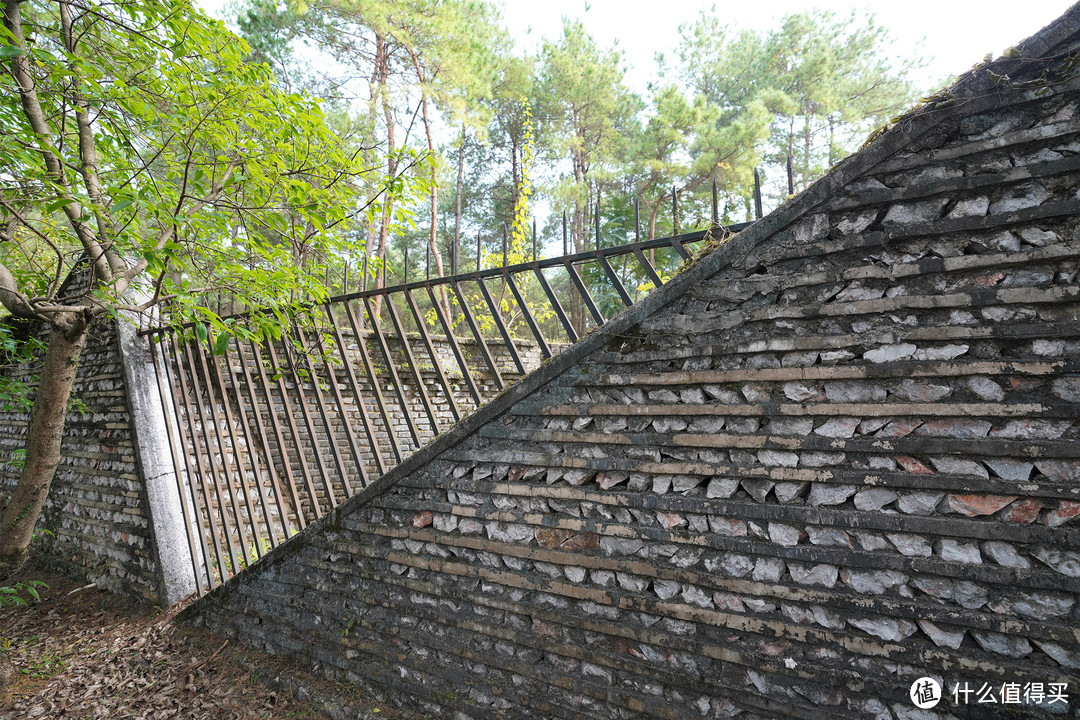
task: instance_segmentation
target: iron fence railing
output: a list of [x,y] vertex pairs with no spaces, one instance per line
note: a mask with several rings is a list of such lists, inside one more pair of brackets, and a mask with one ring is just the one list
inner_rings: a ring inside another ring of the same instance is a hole
[[307,312],[279,342],[231,342],[223,355],[213,355],[214,338],[199,344],[183,326],[144,330],[157,348],[153,354],[199,592],[216,586],[359,490],[551,356],[666,281],[664,276],[692,257],[689,246],[743,229],[745,223],[668,237],[346,294],[307,308]]

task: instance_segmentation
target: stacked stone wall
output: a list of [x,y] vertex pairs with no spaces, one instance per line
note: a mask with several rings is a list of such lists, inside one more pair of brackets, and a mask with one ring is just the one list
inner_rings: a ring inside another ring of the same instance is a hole
[[[987,72],[979,71],[787,205],[713,252],[623,317],[593,335],[187,613],[199,622],[443,717],[468,718],[905,718],[1075,715],[1080,691],[1080,423],[1080,123],[1074,67],[1080,11],[1075,10]],[[908,688],[926,675],[940,682],[947,694],[935,712],[915,709]],[[956,703],[950,688],[985,686],[997,701]],[[1032,687],[1066,689],[1064,701],[1031,694]]]
[[[31,548],[49,563],[98,583],[102,587],[116,593],[157,601],[160,583],[143,481],[140,474],[130,420],[126,386],[115,322],[104,322],[94,326],[81,357],[73,394],[78,409],[68,414],[61,452],[62,458],[43,510],[40,528],[52,534],[40,533]],[[20,469],[16,453],[25,447],[29,414],[21,411],[0,411],[0,500],[10,495],[17,485]],[[6,368],[6,375],[35,386],[39,363],[29,363]]]

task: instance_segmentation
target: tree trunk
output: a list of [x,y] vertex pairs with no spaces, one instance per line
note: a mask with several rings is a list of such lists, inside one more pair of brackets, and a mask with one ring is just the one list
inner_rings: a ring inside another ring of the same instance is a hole
[[[424,87],[425,78],[418,57],[415,53],[410,52],[421,88],[421,96],[422,116],[429,152],[432,162],[431,176],[430,203],[430,226],[428,244],[431,256],[434,260],[437,278],[445,276],[442,254],[439,249],[437,241],[438,197],[438,169],[435,162],[436,153],[429,116],[427,93]],[[447,317],[452,316],[447,294],[446,286],[440,284],[437,291],[439,300],[443,307]]]
[[61,458],[61,445],[68,406],[80,356],[86,343],[87,329],[84,323],[77,323],[77,329],[69,336],[54,328],[51,334],[28,426],[25,464],[15,491],[0,518],[0,578],[15,571],[25,562],[35,527]]
[[[387,84],[389,69],[388,51],[384,38],[380,35],[376,35],[376,60],[378,79],[378,90],[384,119],[387,142],[387,179],[395,179],[397,171],[394,116],[390,104]],[[386,286],[388,280],[385,276],[384,267],[387,256],[393,207],[392,197],[388,193],[384,200],[380,226],[378,246],[376,252],[376,265],[374,279],[374,288],[378,289]],[[382,295],[377,295],[374,299],[374,316],[371,320],[374,324],[381,314]]]

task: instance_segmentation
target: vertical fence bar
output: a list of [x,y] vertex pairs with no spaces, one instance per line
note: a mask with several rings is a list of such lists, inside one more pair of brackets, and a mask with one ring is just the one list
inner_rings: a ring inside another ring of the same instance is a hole
[[691,255],[689,251],[687,251],[682,242],[675,238],[670,238],[670,244],[676,251],[684,261],[688,261],[691,259]]
[[605,273],[611,281],[625,306],[629,307],[633,304],[633,300],[629,295],[608,261],[605,253],[602,252],[597,254],[597,258]]
[[509,272],[504,272],[504,278],[509,287],[514,298],[521,309],[528,325],[536,340],[545,359],[551,358],[552,354],[550,349],[540,330],[539,326],[536,321],[531,311],[527,305],[513,277]]
[[[311,412],[304,389],[304,381],[296,358],[297,350],[286,343],[283,348],[296,386],[306,427],[312,442],[313,450],[320,472],[323,487],[331,509],[337,506],[337,500],[331,480],[331,476],[320,447],[314,419]],[[303,332],[297,323],[293,328],[300,347],[299,353],[303,356],[319,414],[322,418],[330,451],[340,474],[344,476],[344,466],[337,449],[333,431],[326,413],[319,381]]]
[[[235,574],[239,570],[232,539],[227,523],[226,506],[221,494],[222,482],[213,459],[214,451],[211,446],[209,434],[204,429],[210,426],[204,411],[197,368],[190,347],[192,343],[188,341],[183,348],[188,366],[191,370],[191,386],[195,394],[195,404],[200,422],[204,430],[203,436],[207,447],[207,457],[214,480],[214,488],[218,503],[218,509],[222,521],[224,538],[229,557],[229,564],[233,569],[231,573]],[[222,465],[227,465],[224,444],[220,436],[215,418],[213,431],[218,443]],[[235,495],[230,484],[226,478],[231,502],[235,502]],[[219,568],[224,581],[226,569],[219,559]],[[220,474],[227,477],[227,467],[221,469]],[[242,534],[239,541],[244,544]],[[198,352],[202,352],[201,345]]]
[[572,261],[564,257],[563,263],[574,285],[593,318],[597,326],[601,326],[606,322],[595,303]]
[[[403,284],[407,284],[408,282],[409,259],[408,256],[408,247],[404,248],[403,269]],[[389,285],[389,282],[383,284],[385,285]]]
[[[331,354],[328,349],[322,331],[316,328],[316,343],[326,368],[330,387],[334,400],[337,405],[339,416],[360,477],[362,487],[366,486],[369,481],[364,465],[362,455],[355,437],[336,375],[336,371],[333,366]],[[346,473],[342,468],[343,480],[347,498],[352,496],[353,492]],[[343,365],[348,367],[348,359],[343,345],[338,345]],[[329,313],[332,313],[328,303],[322,307]],[[355,397],[360,403],[360,395],[356,393]]]
[[454,333],[452,325],[442,305],[439,301],[433,288],[428,285],[427,290],[437,316],[450,344],[456,360],[461,371],[465,382],[475,402],[477,409],[483,403],[478,387]]
[[358,348],[378,406],[396,462],[400,463],[404,459],[395,434],[393,424],[384,398],[381,391],[378,378],[363,336],[360,330],[361,324],[357,321],[357,316],[353,309],[352,303],[347,302],[345,305],[350,324],[357,338]]
[[[391,378],[394,391],[398,398],[404,419],[416,449],[420,446],[421,442],[418,430],[413,419],[406,399],[401,381],[396,369],[392,355],[368,296],[363,301],[380,350],[387,364],[387,368]],[[390,304],[392,300],[389,294],[383,293],[382,298],[385,304]]]
[[[333,307],[328,303],[325,307],[334,332],[335,339],[340,349],[348,378],[357,401],[357,405],[364,431],[368,438],[376,468],[379,475],[385,473],[386,466],[378,448],[378,444],[373,425],[367,411],[366,405],[353,365],[347,357],[344,337],[333,311]],[[363,337],[357,334],[357,344],[363,343]],[[346,301],[345,306],[348,313],[348,305]]]
[[532,222],[532,259],[535,263],[537,259],[537,230],[536,219],[534,218]]
[[[313,475],[306,461],[300,434],[298,433],[288,394],[288,387],[284,380],[284,373],[280,373],[278,380],[283,403],[287,411],[287,415],[297,454],[300,459],[304,483],[316,518],[320,518],[323,514],[313,482]],[[312,452],[324,478],[326,474],[321,454],[318,450],[317,439],[308,417],[307,407],[300,378],[293,364],[288,346],[283,342],[283,347],[294,381],[308,433],[314,445]],[[272,341],[267,341],[267,348],[273,367],[280,371],[282,367]]]
[[711,223],[713,227],[719,227],[718,201],[718,188],[715,176],[711,179]]
[[[277,472],[262,418],[262,413],[257,402],[252,377],[242,350],[242,346],[237,340],[236,351],[241,367],[251,406],[254,412],[256,427],[266,459],[267,465],[282,526],[283,539],[288,539],[289,533],[288,514],[284,506],[280,484],[280,479]],[[272,530],[269,533],[272,546],[276,547],[277,543],[276,537]],[[274,415],[269,396],[267,396],[269,413],[273,421]],[[267,515],[267,526],[270,531],[271,525]],[[251,436],[245,425],[245,434]],[[283,446],[281,450],[284,455],[285,450]],[[243,409],[240,416],[244,418]]]
[[543,273],[542,269],[534,266],[533,270],[538,280],[541,287],[548,299],[550,304],[561,324],[567,333],[568,339],[572,342],[576,342],[579,337],[565,311]]
[[367,287],[368,267],[368,255],[365,247],[365,253],[363,257],[362,283],[361,290],[365,292]]
[[503,223],[502,232],[502,267],[506,267],[508,263],[508,247],[507,228],[505,223]]
[[794,179],[793,157],[789,154],[786,158],[786,168],[788,184],[788,194],[793,196],[795,192]]
[[[167,362],[162,351],[165,330],[158,334],[156,344],[153,337],[147,338],[154,367],[173,466],[177,490],[183,516],[197,592],[199,596],[204,594],[203,583],[200,577],[200,564],[207,575],[207,588],[214,587],[209,572],[209,555],[198,514],[186,449],[178,450],[177,443],[183,444],[174,392],[166,393],[166,388],[173,389],[171,382],[163,381],[161,365]],[[186,495],[192,494],[192,505],[189,509]],[[188,494],[184,492],[185,476],[187,478]],[[194,524],[191,514],[195,514]]]
[[[263,365],[262,356],[255,342],[251,340],[249,344],[267,404],[268,416],[273,429],[288,482],[289,490],[300,530],[306,527],[307,521],[296,487],[286,443],[279,423],[272,392],[272,386],[266,375]],[[310,475],[303,452],[300,447],[293,414],[286,394],[283,380],[279,377],[278,381],[284,415],[294,440],[294,446],[301,468],[302,480]],[[278,369],[276,361],[273,368]],[[267,340],[268,347],[272,340]]]
[[634,204],[634,232],[635,242],[640,242],[640,198],[635,195]]
[[476,271],[480,271],[482,268],[482,259],[481,236],[479,232],[477,233],[476,254]]
[[520,374],[524,375],[526,371],[507,327],[504,322],[498,307],[491,295],[484,278],[480,277],[476,279],[482,295],[492,314],[492,317],[512,359]]
[[[216,476],[211,462],[211,474],[207,473],[199,446],[199,438],[195,430],[195,415],[191,409],[183,357],[174,337],[169,337],[170,351],[174,359],[188,428],[188,438],[195,455],[195,463],[209,531],[214,552],[213,559],[208,553],[205,557],[205,568],[210,580],[209,588],[214,587],[211,563],[216,560],[219,571],[218,583],[224,582],[225,566],[221,545],[221,534],[218,529],[209,486],[212,482],[216,483]],[[198,503],[196,498],[195,503],[195,516],[200,523],[198,530],[201,536],[204,531],[198,511]],[[169,360],[165,357],[164,364],[167,378],[170,366]],[[211,451],[208,438],[204,438],[208,451],[208,462]],[[181,443],[186,442],[181,429]],[[193,484],[190,493],[196,495]],[[189,473],[189,484],[193,481]]]
[[403,293],[411,313],[416,323],[419,333],[433,365],[437,380],[445,393],[447,401],[455,422],[461,420],[461,414],[456,402],[451,386],[446,376],[433,342],[426,329],[424,320],[415,299],[410,290],[405,289]]
[[568,247],[567,215],[565,209],[562,214],[562,230],[563,252],[564,257],[569,254]]
[[[206,393],[209,404],[209,412],[213,419],[213,430],[221,454],[222,472],[228,492],[240,545],[239,552],[240,558],[233,558],[234,574],[246,566],[248,541],[245,537],[244,526],[237,496],[237,489],[234,485],[230,475],[230,465],[227,459],[223,434],[220,428],[221,424],[216,405],[212,380],[206,356],[207,352],[200,343],[191,343],[195,346],[206,387]],[[227,417],[226,422],[232,448],[233,464],[241,480],[245,498],[247,501],[246,483],[231,423],[231,417]],[[222,383],[219,383],[222,405],[227,409],[228,400]],[[254,542],[255,521],[248,503],[249,519],[251,523],[250,533]],[[193,375],[193,386],[197,386],[199,380],[197,371]],[[201,398],[201,392],[195,396]],[[226,416],[232,416],[230,410]]]
[[[210,466],[210,473],[207,472],[199,446],[199,437],[195,429],[195,414],[191,410],[189,393],[183,357],[181,351],[174,338],[170,337],[170,350],[175,360],[181,395],[188,427],[188,437],[195,455],[199,483],[215,557],[206,556],[206,569],[211,581],[209,587],[214,588],[213,574],[209,565],[216,560],[219,571],[218,583],[223,582],[225,578],[225,561],[222,554],[221,537],[212,500],[210,494],[211,490],[210,486],[213,482],[215,495],[221,498],[216,486],[216,471],[211,459],[212,451],[208,437],[203,436],[207,449],[207,461]],[[165,366],[167,374],[169,366],[167,358]],[[199,533],[203,533],[203,529],[200,522]],[[226,548],[231,554],[231,543]],[[199,505],[196,501],[196,516]]]
[[673,235],[679,235],[679,230],[678,205],[677,194],[677,190],[676,186],[672,186],[672,201]]
[[[337,436],[332,425],[326,405],[321,384],[307,338],[301,326],[297,324],[295,329],[304,357],[305,364],[310,374],[311,382],[317,406],[327,438],[332,456],[342,482],[343,501],[353,494],[344,462],[337,440]],[[328,384],[338,403],[339,410],[344,413],[343,403],[337,386],[336,375],[322,346],[321,338],[317,343],[320,349],[327,375]],[[324,476],[324,485],[331,496],[331,505],[336,507],[336,497],[333,492],[334,488],[328,476]],[[356,446],[351,436],[351,427],[346,415],[342,414],[344,427],[354,451]],[[362,481],[366,485],[366,478],[357,452],[357,459]],[[321,335],[319,329],[315,327],[315,332]]]
[[761,186],[759,168],[754,168],[754,193],[755,219],[761,219],[763,213],[762,209]]
[[635,247],[633,252],[641,265],[646,272],[650,280],[653,284],[655,288],[660,288],[663,284],[663,282],[653,266],[640,249]]
[[[270,532],[270,514],[265,502],[265,498],[261,490],[262,482],[259,475],[256,459],[251,451],[250,433],[245,418],[243,418],[242,428],[244,432],[245,450],[241,452],[225,383],[217,357],[211,352],[210,363],[219,388],[229,437],[233,450],[239,482],[247,509],[247,514],[250,525],[250,532],[257,556],[261,558],[263,554],[258,533],[259,526],[255,518],[254,503],[241,460],[242,456],[246,456],[254,478],[258,484],[259,498],[268,532]],[[235,375],[230,377],[234,392],[238,392],[235,387]],[[246,546],[243,551],[245,563],[248,559]],[[214,337],[210,336],[209,343],[213,348]],[[202,353],[201,357],[205,359],[206,354]]]
[[497,365],[472,313],[468,305],[463,292],[457,282],[451,280],[451,286],[458,300],[458,306],[462,313],[482,355],[492,374],[493,379],[498,390],[503,390],[506,386]]
[[[399,337],[404,353],[405,359],[411,374],[416,383],[416,391],[420,398],[422,406],[430,422],[433,436],[440,434],[440,430],[432,404],[425,388],[418,364],[413,353],[401,319],[396,307],[391,298],[387,296],[386,306],[395,330]],[[417,436],[417,448],[421,445],[418,434]]]

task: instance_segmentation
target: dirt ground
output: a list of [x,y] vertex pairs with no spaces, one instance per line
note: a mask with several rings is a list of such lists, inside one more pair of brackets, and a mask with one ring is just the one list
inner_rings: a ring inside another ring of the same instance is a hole
[[183,604],[165,611],[140,605],[52,573],[31,567],[0,583],[9,586],[19,580],[42,579],[50,588],[41,590],[41,600],[26,607],[0,608],[0,720],[31,718],[130,718],[134,720],[194,719],[211,718],[215,720],[350,718],[400,720],[419,720],[419,716],[391,710],[352,688],[320,679],[282,660],[236,646],[212,634],[178,626],[173,619]]

